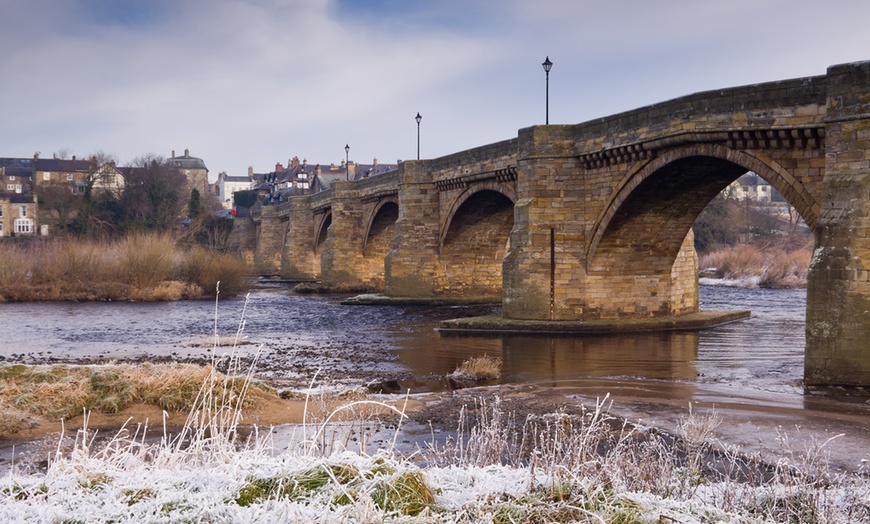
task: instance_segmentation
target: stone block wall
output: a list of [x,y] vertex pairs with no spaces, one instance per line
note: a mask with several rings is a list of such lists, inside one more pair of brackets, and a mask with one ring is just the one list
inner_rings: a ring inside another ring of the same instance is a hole
[[816,226],[816,247],[808,276],[807,341],[805,360],[805,382],[809,385],[870,385],[870,61],[833,67],[828,70],[829,89],[825,138],[826,142],[825,174],[823,179],[820,217]]
[[317,224],[311,209],[309,196],[292,196],[287,207],[288,222],[286,238],[281,253],[281,275],[283,279],[305,281],[319,279],[320,273],[319,265],[315,260],[315,228]]
[[288,217],[285,210],[278,206],[263,206],[260,215],[256,248],[254,255],[254,271],[260,275],[281,275],[281,262],[284,243],[288,225]]

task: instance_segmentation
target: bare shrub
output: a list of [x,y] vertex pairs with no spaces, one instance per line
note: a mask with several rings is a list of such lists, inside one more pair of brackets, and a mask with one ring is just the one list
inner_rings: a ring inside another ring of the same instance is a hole
[[163,234],[135,234],[116,241],[71,239],[32,242],[27,244],[10,244],[0,259],[0,301],[63,300],[110,300],[171,301],[214,296],[218,280],[225,296],[233,296],[250,289],[251,283],[245,262],[239,257],[229,253],[221,253],[198,247],[188,250],[178,247],[170,236]]
[[134,234],[126,237],[117,244],[119,272],[122,281],[135,287],[151,287],[163,281],[172,280],[176,270],[175,243],[167,234]]
[[247,265],[241,257],[232,254],[209,250],[200,246],[195,246],[184,252],[182,258],[182,270],[187,281],[199,287],[201,294],[207,296],[214,296],[219,281],[221,293],[225,296],[234,296],[249,289],[250,285]]
[[710,252],[700,256],[699,267],[706,271],[713,271],[718,278],[734,280],[753,281],[760,287],[805,287],[810,260],[812,255],[812,246],[807,244],[797,249],[788,250],[781,246],[775,246],[764,248],[756,245],[743,244]]
[[2,256],[0,256],[0,300],[20,300],[21,293],[29,287],[29,277],[31,270],[31,263],[33,258],[24,247],[17,245],[4,243]]
[[496,379],[501,376],[502,359],[497,357],[492,357],[488,355],[484,355],[479,357],[472,357],[463,361],[449,377],[449,378],[460,381],[479,381]]

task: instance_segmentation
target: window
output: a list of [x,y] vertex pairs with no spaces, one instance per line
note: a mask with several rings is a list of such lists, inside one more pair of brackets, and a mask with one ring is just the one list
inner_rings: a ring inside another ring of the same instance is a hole
[[26,217],[27,215],[27,206],[22,205],[21,207],[20,205],[20,211],[19,216],[22,217]]
[[3,235],[3,225],[1,221],[0,223],[0,237],[4,236]]
[[8,192],[9,191],[14,191],[14,187],[15,188],[14,184],[7,184],[6,188]]
[[72,181],[74,179],[74,175],[72,173],[68,173],[66,176],[67,181]]
[[14,181],[15,180],[15,176],[14,175],[10,175],[9,178],[10,181]]
[[22,191],[22,185],[20,184],[16,184],[15,187],[15,191],[20,194]]
[[14,220],[14,231],[19,234],[29,234],[33,232],[33,220],[28,218],[18,218]]
[[51,173],[49,172],[43,172],[43,181],[50,181],[51,177]]

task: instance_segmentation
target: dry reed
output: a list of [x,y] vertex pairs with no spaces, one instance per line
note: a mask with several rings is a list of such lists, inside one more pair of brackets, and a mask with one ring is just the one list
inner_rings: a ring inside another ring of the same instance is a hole
[[472,357],[463,361],[448,378],[458,381],[480,381],[496,379],[501,376],[502,359],[486,355],[478,357]]
[[[22,421],[28,417],[41,416],[55,420],[81,415],[85,411],[115,413],[133,404],[155,405],[166,411],[177,412],[191,409],[207,378],[212,388],[219,388],[224,394],[239,396],[242,380],[219,373],[212,368],[188,364],[161,364],[141,363],[137,364],[76,365],[42,365],[0,364],[0,405],[9,406],[9,419],[0,424],[0,438],[8,437],[22,428]],[[259,388],[251,400],[278,396]]]
[[812,255],[812,246],[806,245],[797,249],[764,248],[754,245],[742,244],[736,246],[710,252],[700,256],[699,265],[702,270],[713,273],[718,278],[756,283],[760,287],[805,287],[810,260]]
[[99,300],[170,301],[214,296],[215,284],[221,280],[225,297],[245,292],[251,286],[247,266],[240,258],[229,254],[211,252],[202,248],[182,249],[169,235],[147,234],[135,234],[116,241],[67,239],[23,244],[5,244],[0,262],[0,301],[73,300]]

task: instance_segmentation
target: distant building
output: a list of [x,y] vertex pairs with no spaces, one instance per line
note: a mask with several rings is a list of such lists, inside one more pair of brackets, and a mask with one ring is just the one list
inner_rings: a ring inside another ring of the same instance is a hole
[[769,204],[777,193],[768,182],[753,172],[748,172],[726,187],[724,191],[726,197],[736,200],[743,201],[749,201],[764,204]]
[[[0,193],[30,194],[32,190],[32,172],[28,159],[16,159],[4,158],[0,160]],[[18,162],[22,160],[28,161],[26,167]]]
[[209,194],[208,169],[202,159],[190,156],[189,150],[185,148],[183,156],[176,156],[173,149],[171,158],[167,159],[167,163],[177,167],[181,173],[185,175],[188,181],[188,190],[197,189],[203,196]]
[[60,159],[56,158],[46,159],[40,158],[38,153],[33,156],[32,167],[34,187],[43,187],[53,185],[67,185],[74,194],[83,194],[90,178],[97,168],[95,159],[84,160],[78,159],[74,156],[70,159]]
[[233,194],[237,191],[249,190],[253,188],[253,181],[251,175],[243,176],[237,176],[229,175],[225,172],[220,172],[216,184],[218,197],[221,204],[224,209],[231,209],[234,207]]
[[[37,205],[36,198],[32,195],[10,194],[0,194],[0,236],[8,236],[33,235],[37,234]],[[46,229],[42,234],[48,234]]]

